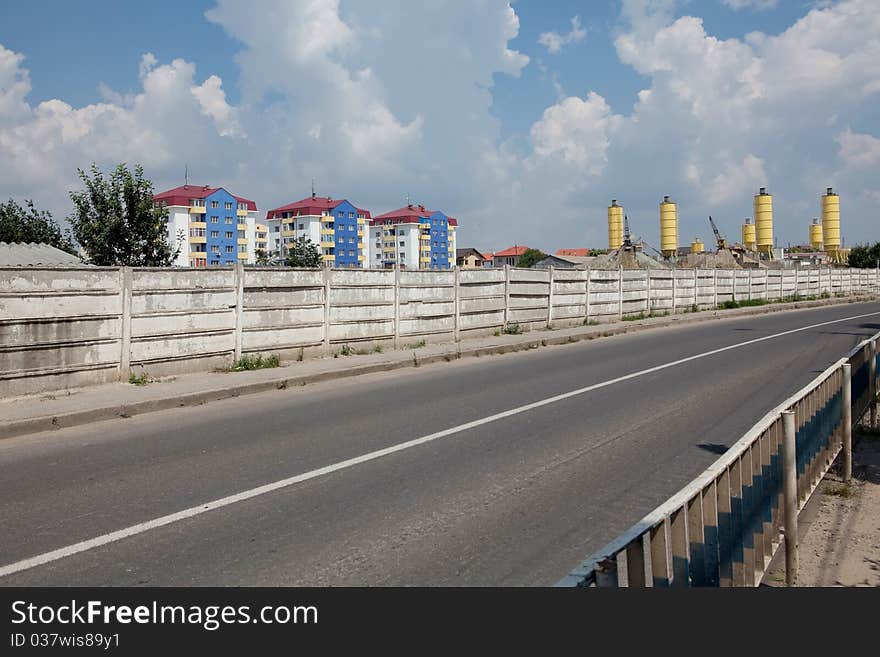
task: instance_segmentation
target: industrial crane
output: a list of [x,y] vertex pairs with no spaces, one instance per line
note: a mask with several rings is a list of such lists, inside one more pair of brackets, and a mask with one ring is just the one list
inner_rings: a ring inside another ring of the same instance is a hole
[[717,250],[718,252],[728,249],[727,245],[726,240],[720,233],[718,229],[711,216],[709,216],[709,220],[710,224],[715,236],[717,245]]

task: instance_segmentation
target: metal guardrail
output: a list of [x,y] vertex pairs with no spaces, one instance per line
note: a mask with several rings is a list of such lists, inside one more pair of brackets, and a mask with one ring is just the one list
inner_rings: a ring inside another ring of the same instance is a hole
[[[777,549],[784,542],[783,534],[796,535],[797,516],[842,449],[845,453],[845,479],[851,476],[851,429],[870,409],[872,422],[876,422],[878,380],[880,356],[876,350],[880,332],[860,344],[791,397],[768,413],[720,458],[691,483],[612,542],[602,548],[555,585],[561,587],[638,587],[757,586]],[[795,541],[786,548],[787,580],[793,584],[797,569]],[[792,513],[786,518],[786,501]]]

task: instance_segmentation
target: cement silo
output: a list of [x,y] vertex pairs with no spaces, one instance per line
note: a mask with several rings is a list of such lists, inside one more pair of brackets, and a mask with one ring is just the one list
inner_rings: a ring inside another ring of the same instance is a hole
[[613,199],[608,209],[608,246],[609,250],[615,250],[621,248],[623,241],[623,207],[619,205],[616,199]]
[[673,258],[677,256],[678,241],[677,205],[669,196],[665,196],[659,207],[660,213],[660,249],[664,257],[669,258]]
[[823,225],[820,223],[818,218],[814,218],[809,227],[809,242],[812,248],[817,251],[823,250],[824,244],[823,229]]
[[759,253],[763,253],[772,258],[772,252],[774,244],[773,227],[773,217],[772,196],[762,187],[754,198],[754,214],[756,230],[756,239],[757,249]]
[[690,253],[695,254],[700,254],[705,252],[704,244],[700,237],[695,237],[690,246]]
[[744,223],[742,226],[742,245],[748,250],[753,252],[757,250],[756,228],[751,218],[746,218]]
[[841,245],[840,222],[840,209],[839,196],[829,187],[822,199],[822,217],[823,239],[825,250],[834,261],[841,261],[840,249]]

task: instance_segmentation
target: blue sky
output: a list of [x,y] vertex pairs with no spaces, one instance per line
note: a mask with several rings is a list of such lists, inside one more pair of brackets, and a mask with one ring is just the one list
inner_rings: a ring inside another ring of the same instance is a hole
[[142,162],[158,187],[177,185],[185,163],[197,180],[226,186],[268,208],[304,196],[314,176],[321,192],[349,198],[378,212],[400,205],[405,194],[460,218],[462,241],[487,250],[525,242],[544,249],[604,244],[604,209],[611,197],[620,198],[646,240],[656,240],[656,202],[669,193],[682,204],[682,244],[698,234],[709,242],[705,215],[711,212],[734,237],[759,185],[777,194],[779,244],[804,241],[808,220],[818,212],[818,195],[830,184],[841,189],[848,242],[876,239],[880,198],[880,119],[876,110],[880,84],[877,10],[870,0],[811,3],[800,0],[625,0],[616,2],[463,0],[429,4],[390,0],[264,0],[256,12],[243,0],[155,1],[146,6],[102,0],[67,3],[32,0],[6,6],[0,28],[0,165],[0,197],[30,198],[62,217],[70,210],[66,192],[76,185],[75,168],[91,163]]

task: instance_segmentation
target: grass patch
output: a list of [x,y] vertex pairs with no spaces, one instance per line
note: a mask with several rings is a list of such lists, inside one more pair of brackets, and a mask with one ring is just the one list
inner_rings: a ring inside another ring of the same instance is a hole
[[594,326],[599,325],[600,321],[592,319],[587,320],[585,319],[583,323],[584,326]]
[[636,321],[641,320],[646,318],[645,313],[641,312],[637,314],[625,315],[621,317],[621,321]]
[[406,346],[407,349],[416,349],[421,348],[426,346],[426,341],[423,339],[417,342],[408,344]]
[[244,355],[228,369],[231,371],[246,371],[278,367],[280,364],[280,360],[279,356],[275,354],[265,357],[261,354],[256,355]]
[[846,499],[850,498],[856,493],[851,485],[844,483],[838,484],[829,484],[824,487],[823,493],[827,495],[836,496]]
[[129,383],[133,385],[140,386],[144,386],[148,384],[151,380],[147,372],[143,371],[139,375],[132,372],[129,377]]
[[518,335],[522,333],[522,327],[518,323],[508,324],[508,326],[502,330],[504,334],[513,335]]

